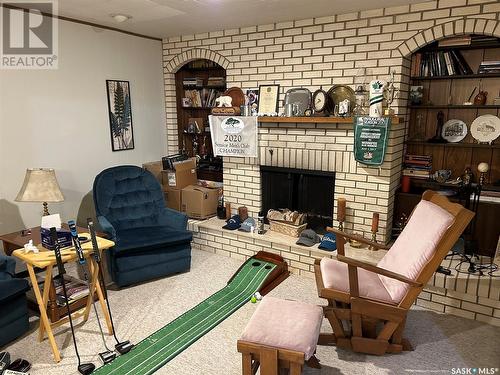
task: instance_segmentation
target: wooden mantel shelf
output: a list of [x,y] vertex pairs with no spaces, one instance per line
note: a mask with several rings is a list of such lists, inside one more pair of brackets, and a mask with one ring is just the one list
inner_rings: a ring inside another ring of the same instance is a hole
[[[290,117],[278,116],[274,117],[270,116],[266,116],[262,117],[258,117],[258,122],[263,123],[310,123],[333,124],[338,123],[345,124],[350,123],[348,124],[353,124],[353,117]],[[403,122],[403,118],[394,116],[392,119],[392,124],[398,124]]]

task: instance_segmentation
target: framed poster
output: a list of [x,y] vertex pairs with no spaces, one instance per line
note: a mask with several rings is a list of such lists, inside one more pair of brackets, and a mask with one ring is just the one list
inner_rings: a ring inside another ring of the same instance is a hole
[[129,150],[134,149],[134,142],[132,120],[130,89],[129,81],[110,80],[106,80],[108,103],[108,107],[112,148],[113,151]]
[[279,89],[280,85],[259,85],[258,108],[258,113],[264,114],[277,113],[278,109]]

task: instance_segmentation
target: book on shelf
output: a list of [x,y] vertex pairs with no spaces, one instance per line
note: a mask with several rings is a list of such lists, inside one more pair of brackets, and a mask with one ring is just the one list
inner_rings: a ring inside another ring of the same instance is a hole
[[430,171],[422,170],[416,170],[412,168],[407,168],[403,169],[403,176],[409,176],[415,178],[427,179],[430,178],[431,173]]
[[474,74],[472,70],[460,52],[456,50],[452,50],[448,51],[437,51],[421,53],[416,53],[412,59],[411,72],[412,76],[433,77]]
[[224,77],[209,77],[207,81],[207,86],[210,87],[224,87],[226,83]]
[[222,95],[222,91],[217,89],[204,88],[200,90],[192,89],[194,90],[185,90],[184,97],[190,99],[192,107],[201,107],[206,108],[215,106],[215,101],[218,97]]
[[500,61],[496,60],[498,61],[482,61],[478,69],[478,74],[496,73],[500,73]]
[[202,87],[203,85],[203,79],[198,77],[189,77],[183,79],[183,85],[186,86]]

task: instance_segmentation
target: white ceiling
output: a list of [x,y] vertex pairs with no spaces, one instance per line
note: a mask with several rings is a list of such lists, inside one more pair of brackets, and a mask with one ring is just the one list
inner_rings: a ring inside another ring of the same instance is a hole
[[[60,0],[59,5],[59,15],[99,24],[137,33],[160,38],[240,27],[339,14],[362,10],[401,5],[412,3],[412,0],[382,0],[378,1],[356,0]],[[133,18],[123,23],[116,23],[110,16],[112,14],[124,14]]]

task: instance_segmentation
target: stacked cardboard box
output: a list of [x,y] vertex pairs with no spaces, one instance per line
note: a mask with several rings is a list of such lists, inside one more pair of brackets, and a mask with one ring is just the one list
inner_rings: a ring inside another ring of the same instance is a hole
[[165,170],[162,169],[162,162],[156,162],[143,164],[143,167],[151,172],[160,181],[165,196],[166,206],[173,209],[186,213],[190,218],[205,219],[216,215],[219,190],[200,186],[198,184],[196,169],[196,158],[189,159],[174,163],[173,169]]

